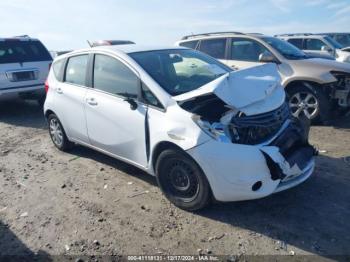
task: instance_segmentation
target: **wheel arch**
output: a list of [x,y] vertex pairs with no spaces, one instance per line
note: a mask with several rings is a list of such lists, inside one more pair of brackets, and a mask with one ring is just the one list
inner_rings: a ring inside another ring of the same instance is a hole
[[183,152],[186,152],[182,148],[175,144],[171,142],[167,141],[162,141],[155,145],[152,151],[151,161],[150,165],[152,168],[154,175],[156,175],[156,171],[155,169],[158,158],[161,153],[165,150],[170,149],[174,149],[179,150]]
[[49,109],[45,111],[44,115],[47,120],[48,118],[51,114],[56,114],[51,110]]
[[288,94],[288,90],[289,90],[294,87],[302,85],[306,86],[308,86],[304,84],[307,84],[312,85],[312,86],[320,88],[323,88],[322,85],[317,82],[313,81],[303,80],[294,80],[290,82],[285,86],[285,90]]

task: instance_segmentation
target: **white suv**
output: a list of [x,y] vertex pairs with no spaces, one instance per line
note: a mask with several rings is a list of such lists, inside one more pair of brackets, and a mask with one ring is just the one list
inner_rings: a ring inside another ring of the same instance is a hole
[[247,34],[236,32],[218,32],[187,36],[175,44],[199,50],[212,56],[234,69],[243,69],[267,63],[275,63],[281,78],[281,82],[286,91],[289,96],[289,104],[293,114],[296,117],[305,116],[314,122],[319,121],[327,122],[331,118],[331,114],[334,109],[347,111],[350,107],[350,64],[330,60],[315,58],[311,58],[302,51],[291,44],[280,39],[260,34]]
[[45,98],[44,84],[46,79],[52,62],[52,58],[50,54],[43,44],[37,39],[31,38],[27,36],[20,36],[22,37],[4,38],[0,38],[0,100],[6,100],[15,98],[32,99],[38,100],[41,105]]
[[336,41],[328,35],[308,34],[285,34],[283,35],[276,35],[281,39],[287,41],[303,51],[308,54],[315,55],[329,56],[334,57],[337,61],[350,63],[350,53],[348,49],[344,46]]
[[315,150],[308,143],[308,130],[296,120],[291,118],[275,65],[265,65],[237,72],[233,72],[230,68],[203,53],[185,48],[147,48],[136,45],[125,45],[121,46],[99,47],[74,52],[58,57],[54,62],[48,78],[48,90],[44,111],[49,123],[49,132],[55,146],[62,150],[68,150],[74,142],[89,147],[138,167],[155,176],[160,187],[167,198],[182,209],[193,210],[202,208],[209,202],[212,196],[219,201],[233,201],[260,198],[295,186],[306,180],[313,172]]

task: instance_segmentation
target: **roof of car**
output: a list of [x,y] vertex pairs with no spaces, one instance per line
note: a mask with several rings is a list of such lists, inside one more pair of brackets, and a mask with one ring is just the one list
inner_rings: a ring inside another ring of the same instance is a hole
[[178,42],[185,42],[198,40],[205,39],[212,39],[226,37],[254,37],[259,38],[268,37],[268,35],[266,35],[259,33],[250,33],[232,32],[214,32],[210,33],[207,33],[197,34],[185,36]]
[[32,38],[26,35],[22,35],[24,36],[20,36],[6,37],[0,37],[0,41],[15,41],[13,40],[20,41],[38,41],[40,40],[36,38]]
[[299,34],[285,34],[275,35],[276,37],[287,38],[321,38],[327,36],[327,34],[320,33],[314,34],[308,33],[302,34],[303,33]]
[[122,45],[106,46],[102,46],[91,48],[94,50],[99,50],[120,51],[124,53],[133,53],[138,52],[153,51],[160,50],[179,49],[187,49],[183,47],[165,46],[148,46],[133,44],[128,44],[126,45]]

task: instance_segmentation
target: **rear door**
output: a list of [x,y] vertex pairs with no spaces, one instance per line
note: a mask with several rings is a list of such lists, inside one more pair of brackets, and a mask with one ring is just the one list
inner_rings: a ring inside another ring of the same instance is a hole
[[[87,91],[86,83],[88,66],[89,54],[79,54],[68,58],[63,66],[64,66],[64,73],[62,81],[55,81],[55,84],[49,89],[53,88],[54,96],[54,111],[62,123],[65,130],[69,138],[86,143],[90,142],[87,135],[85,112],[84,105],[85,107],[85,98]],[[53,69],[55,69],[57,61],[55,63]]]
[[[96,54],[94,58],[92,85],[93,88],[89,89],[86,98],[86,115],[88,134],[91,145],[103,150],[115,156],[143,167],[147,167],[146,144],[146,130],[145,132],[147,107],[138,101],[141,91],[141,82],[136,71],[126,65],[123,61],[111,56],[103,54]],[[127,99],[132,99],[137,106],[133,109]]]
[[251,67],[256,66],[262,64],[259,60],[260,55],[265,52],[271,52],[267,48],[258,42],[252,39],[241,37],[237,38],[231,38],[231,41],[229,42],[228,55],[228,59],[226,62],[227,65],[235,69],[242,69]]
[[44,83],[47,77],[52,59],[50,54],[40,41],[27,39],[15,39],[8,39],[0,40],[0,92],[8,92],[13,90],[22,91],[36,89],[40,89],[44,90]]

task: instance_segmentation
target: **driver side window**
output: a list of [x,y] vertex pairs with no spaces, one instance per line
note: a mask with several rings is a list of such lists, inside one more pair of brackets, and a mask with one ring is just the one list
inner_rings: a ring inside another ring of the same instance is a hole
[[232,38],[231,49],[231,60],[245,61],[254,62],[259,62],[259,58],[261,54],[266,53],[270,53],[269,50],[259,43],[255,41],[250,39],[240,38]]
[[310,50],[321,51],[323,46],[327,46],[324,42],[318,39],[306,39],[305,42],[306,50]]

